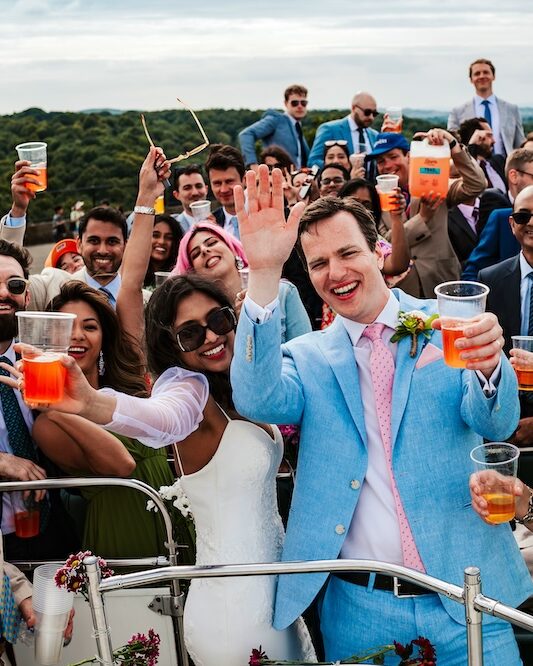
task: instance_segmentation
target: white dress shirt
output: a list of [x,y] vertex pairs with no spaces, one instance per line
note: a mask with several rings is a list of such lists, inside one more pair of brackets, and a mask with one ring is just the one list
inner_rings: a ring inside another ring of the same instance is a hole
[[[15,532],[14,516],[9,493],[3,493],[2,502],[3,500],[2,511],[1,530],[3,534],[9,534]],[[0,409],[0,453],[6,453],[13,454],[13,451],[9,443],[7,430],[3,414],[3,409]],[[34,420],[32,412],[28,406],[24,403],[21,392],[15,389],[15,394],[19,404],[25,422],[31,434]],[[12,343],[7,351],[0,355],[7,357],[14,365],[16,361],[16,356]]]
[[[230,214],[223,206],[222,208],[224,215],[224,225],[223,227],[225,231],[233,236],[236,236],[234,224],[233,219],[237,220],[237,216]],[[237,225],[238,227],[238,222]]]
[[[493,93],[490,97],[486,98],[489,103],[489,107],[491,115],[491,127],[495,141],[494,152],[505,156],[506,154],[501,135],[500,126],[501,126],[500,121],[499,108],[498,108],[496,96]],[[477,118],[485,118],[485,107],[482,103],[485,99],[477,95],[474,98],[475,113]]]
[[348,115],[348,121],[352,137],[353,149],[353,153],[358,153],[362,152],[369,153],[373,151],[371,146],[366,128],[363,128],[363,132],[365,140],[365,149],[361,150],[360,142],[359,129],[352,116]]
[[105,290],[110,294],[109,298],[106,293],[102,292],[108,299],[110,305],[115,309],[117,298],[121,283],[121,278],[119,273],[108,284],[104,285],[101,284],[92,277],[84,267],[85,278],[83,280],[91,287],[98,291]]
[[[479,198],[476,198],[474,205],[464,204],[458,204],[457,207],[460,211],[476,235],[477,236],[476,224],[478,220],[479,212]],[[477,214],[474,214],[474,211],[477,211]]]

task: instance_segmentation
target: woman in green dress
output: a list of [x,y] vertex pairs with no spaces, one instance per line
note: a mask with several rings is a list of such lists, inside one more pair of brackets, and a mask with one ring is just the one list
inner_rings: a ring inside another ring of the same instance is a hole
[[[42,414],[36,420],[33,433],[36,443],[51,460],[67,474],[75,476],[114,476],[138,479],[157,489],[161,486],[172,485],[174,478],[167,462],[166,448],[155,449],[145,446],[136,440],[110,433],[78,416],[58,413],[52,410]],[[104,295],[78,280],[65,283],[58,296],[49,304],[52,310],[76,314],[68,354],[74,358],[93,388],[109,387],[135,396],[144,397],[148,395],[148,378],[143,374],[144,366],[142,356],[135,341],[122,330],[118,317]],[[146,496],[138,491],[110,486],[83,489],[82,493],[88,502],[83,535],[83,546],[105,558],[128,558],[164,555],[168,552],[164,544],[166,536],[159,514],[146,511]],[[194,563],[194,546],[188,529],[181,515],[176,512],[172,515],[178,544],[183,545],[180,561],[184,563]]]

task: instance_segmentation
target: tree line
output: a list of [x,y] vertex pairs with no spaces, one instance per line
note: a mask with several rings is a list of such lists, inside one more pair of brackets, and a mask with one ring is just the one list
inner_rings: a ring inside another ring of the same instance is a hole
[[[109,111],[91,112],[46,112],[38,108],[32,108],[0,119],[0,212],[8,211],[11,200],[9,185],[16,156],[15,145],[25,141],[45,141],[48,145],[48,191],[38,194],[30,209],[30,222],[50,221],[55,205],[64,205],[67,216],[70,208],[77,200],[85,200],[85,210],[104,199],[126,211],[133,207],[137,190],[138,171],[147,151],[148,143],[140,121],[140,114],[135,111],[113,113]],[[169,158],[182,154],[200,144],[202,139],[192,117],[186,110],[177,109],[145,113],[149,133],[156,145],[161,145]],[[238,147],[238,131],[260,118],[263,111],[243,109],[236,110],[206,109],[197,114],[211,143],[227,143]],[[304,131],[310,146],[319,123],[346,116],[346,109],[340,110],[310,111],[304,124]],[[409,140],[413,133],[445,123],[446,118],[418,119],[404,118],[404,132]],[[179,165],[190,163],[204,163],[209,150],[205,150]],[[382,122],[379,116],[374,125],[377,129]]]

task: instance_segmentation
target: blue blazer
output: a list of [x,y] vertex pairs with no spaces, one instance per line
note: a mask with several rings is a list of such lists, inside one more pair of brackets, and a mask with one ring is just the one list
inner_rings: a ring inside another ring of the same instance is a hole
[[[318,165],[319,167],[323,167],[325,147],[324,144],[326,140],[346,140],[348,143],[348,147],[350,154],[354,152],[354,148],[352,138],[348,117],[324,123],[318,127],[308,160],[308,166]],[[372,148],[376,139],[378,132],[370,127],[366,129]]]
[[[504,441],[515,429],[520,414],[515,373],[503,355],[501,375],[496,394],[490,398],[484,396],[476,373],[449,368],[441,358],[416,369],[425,339],[420,337],[418,353],[411,359],[409,338],[399,341],[393,390],[392,430],[394,475],[426,573],[462,586],[464,568],[475,564],[481,568],[484,593],[516,607],[533,592],[533,584],[508,524],[487,526],[472,509],[469,490],[470,450],[484,440]],[[253,420],[282,424],[300,424],[301,432],[297,476],[282,557],[283,561],[337,559],[356,507],[367,466],[367,439],[357,369],[350,339],[339,317],[326,331],[314,332],[295,339],[279,348],[280,322],[278,308],[269,321],[257,326],[243,311],[239,320],[231,377],[236,410]],[[316,597],[328,574],[304,574],[279,577],[273,625],[280,630],[293,622]],[[436,302],[417,300],[395,289],[402,310],[436,311]],[[444,608],[457,622],[465,624],[463,607],[443,597]],[[431,343],[442,347],[440,332],[433,332]]]
[[[279,145],[290,155],[292,163],[298,168],[302,167],[298,155],[299,139],[293,123],[287,115],[276,110],[270,109],[263,114],[261,119],[241,131],[238,136],[241,149],[246,165],[253,164],[258,162],[255,145],[257,141],[261,140],[264,146]],[[305,153],[304,158],[308,158],[309,148],[304,136]]]
[[467,260],[462,276],[462,280],[477,280],[479,271],[503,260],[517,255],[520,251],[520,246],[512,232],[509,221],[509,216],[512,212],[512,208],[497,209],[491,213],[481,234],[478,243]]

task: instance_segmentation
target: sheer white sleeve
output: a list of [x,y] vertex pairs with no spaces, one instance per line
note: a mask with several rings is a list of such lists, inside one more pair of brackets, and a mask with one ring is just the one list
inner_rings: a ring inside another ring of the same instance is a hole
[[203,410],[208,399],[209,391],[207,379],[203,375],[177,367],[173,367],[166,370],[155,383],[150,398],[133,397],[107,388],[99,389],[103,393],[116,396],[117,402],[112,421],[102,426],[107,430],[126,436],[138,439],[141,443],[153,448],[159,448],[181,441],[197,429],[203,417]]

